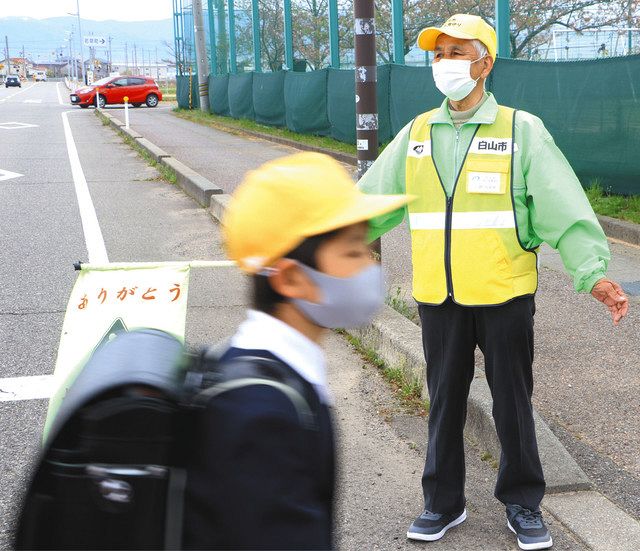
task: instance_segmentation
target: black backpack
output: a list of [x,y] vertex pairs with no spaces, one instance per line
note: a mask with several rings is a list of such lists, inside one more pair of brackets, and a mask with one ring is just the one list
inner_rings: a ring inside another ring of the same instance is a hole
[[181,549],[187,456],[194,442],[190,430],[194,425],[193,417],[203,410],[209,400],[232,389],[259,384],[277,387],[292,400],[304,428],[315,429],[316,421],[303,385],[278,361],[255,357],[244,357],[220,363],[220,350],[208,349],[196,357],[187,355],[178,339],[161,331],[148,329],[123,333],[97,350],[70,387],[57,414],[24,498],[15,537],[15,549]]

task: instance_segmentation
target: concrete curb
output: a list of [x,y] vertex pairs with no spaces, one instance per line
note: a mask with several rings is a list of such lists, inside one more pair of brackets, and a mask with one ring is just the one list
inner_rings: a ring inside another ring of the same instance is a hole
[[160,158],[160,163],[172,169],[176,174],[177,178],[177,182],[183,190],[197,201],[202,206],[209,207],[212,195],[223,194],[223,190],[204,177],[171,156]]
[[636,245],[640,245],[640,224],[638,224],[601,215],[598,215],[598,219],[607,236],[613,238]]
[[166,152],[145,138],[132,128],[127,129],[123,122],[104,110],[96,110],[95,114],[107,120],[112,128],[122,135],[132,139],[158,162],[170,168],[176,174],[176,182],[183,190],[203,207],[209,207],[211,203],[211,196],[218,194],[223,194],[223,190],[209,180],[171,156]]
[[170,157],[170,155],[160,148],[145,138],[141,137],[136,139],[136,142],[152,156],[158,163],[161,159]]

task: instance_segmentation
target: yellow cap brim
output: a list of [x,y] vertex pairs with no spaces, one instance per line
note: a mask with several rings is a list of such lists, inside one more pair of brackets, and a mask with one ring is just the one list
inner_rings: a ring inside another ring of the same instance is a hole
[[305,228],[306,237],[317,235],[335,230],[355,224],[368,221],[376,217],[393,211],[402,207],[416,198],[415,196],[407,195],[371,195],[359,193],[353,202],[345,205],[331,216],[323,219],[317,223]]
[[355,198],[330,216],[324,217],[313,224],[308,225],[301,236],[288,242],[283,242],[279,250],[272,251],[272,256],[264,259],[264,263],[260,266],[251,266],[242,259],[236,259],[242,270],[251,273],[256,273],[263,267],[269,265],[301,244],[306,238],[330,232],[362,222],[366,222],[376,217],[393,211],[402,207],[417,198],[416,196],[408,195],[369,195],[362,193],[358,193]]
[[424,28],[419,34],[417,41],[418,47],[426,51],[434,51],[437,39],[442,33],[455,38],[472,40],[477,38],[469,34],[451,29],[444,31],[440,28],[434,27]]

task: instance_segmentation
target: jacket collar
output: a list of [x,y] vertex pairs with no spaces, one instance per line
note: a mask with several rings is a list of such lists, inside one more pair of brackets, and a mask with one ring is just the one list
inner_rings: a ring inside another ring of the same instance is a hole
[[[492,93],[488,92],[488,98],[473,116],[466,124],[493,124],[497,118],[498,110],[498,105]],[[434,113],[429,120],[429,124],[448,124],[453,126],[453,122],[449,113],[448,100],[446,97],[441,105]]]

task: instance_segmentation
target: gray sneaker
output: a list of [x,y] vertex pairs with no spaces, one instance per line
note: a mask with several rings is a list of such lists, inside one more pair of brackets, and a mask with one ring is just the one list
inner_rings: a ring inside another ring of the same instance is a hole
[[447,530],[460,524],[466,520],[467,516],[466,509],[462,511],[452,514],[440,514],[431,512],[426,510],[414,520],[407,533],[407,538],[415,540],[426,541],[436,541],[443,537]]
[[541,510],[533,511],[514,504],[506,504],[506,510],[508,527],[517,537],[517,542],[520,549],[525,550],[538,550],[550,548],[553,544],[551,536],[542,518]]

